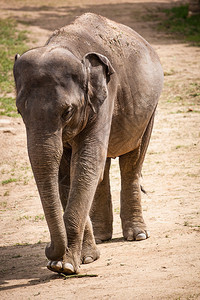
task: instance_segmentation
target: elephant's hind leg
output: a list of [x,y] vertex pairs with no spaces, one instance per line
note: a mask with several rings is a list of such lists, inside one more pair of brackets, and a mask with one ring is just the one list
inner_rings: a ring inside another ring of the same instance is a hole
[[120,215],[121,217],[123,234],[124,238],[130,241],[135,240],[143,240],[149,237],[149,234],[146,227],[143,217],[142,213],[141,198],[141,191],[139,179],[140,179],[142,166],[150,138],[153,126],[154,116],[153,115],[144,134],[140,145],[137,149],[119,157],[119,161],[121,174],[121,210]]
[[109,176],[109,172],[111,160],[110,158],[107,158],[106,164],[104,172],[104,176],[103,181],[100,182],[97,188],[96,192],[90,213],[94,234],[96,242],[97,243],[108,240],[112,238],[112,233],[113,227],[112,229],[113,218],[112,207],[111,198],[110,187]]

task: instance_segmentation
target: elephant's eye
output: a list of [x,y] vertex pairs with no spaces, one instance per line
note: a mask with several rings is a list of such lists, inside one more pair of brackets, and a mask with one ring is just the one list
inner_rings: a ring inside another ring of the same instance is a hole
[[71,106],[70,106],[63,112],[62,117],[62,119],[65,121],[69,120],[73,114],[74,108]]

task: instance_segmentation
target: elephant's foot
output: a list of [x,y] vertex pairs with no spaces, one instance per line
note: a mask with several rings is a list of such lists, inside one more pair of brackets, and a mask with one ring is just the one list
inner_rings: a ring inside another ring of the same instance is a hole
[[80,259],[78,259],[78,256],[76,257],[72,254],[70,250],[68,249],[62,259],[55,261],[49,261],[47,265],[47,268],[52,271],[54,272],[68,274],[66,275],[74,274],[79,272]]
[[47,268],[52,271],[54,272],[68,274],[68,275],[71,274],[78,273],[74,268],[72,264],[71,263],[67,263],[63,261],[49,261],[47,265]]
[[92,244],[87,244],[86,241],[83,245],[82,251],[81,258],[82,263],[85,264],[91,263],[96,260],[100,257],[100,252],[97,248],[95,244],[91,245]]
[[[78,264],[74,263],[73,258],[72,259],[69,255],[65,255],[65,256],[62,260],[54,261],[49,261],[47,265],[47,268],[50,270],[54,272],[68,274],[66,275],[74,274],[79,272],[79,268]],[[95,244],[92,245],[85,242],[84,242],[82,251],[81,256],[81,261],[84,265],[85,264],[91,263],[96,260],[100,257],[100,252],[97,248]]]
[[123,234],[124,238],[128,241],[139,241],[144,240],[150,237],[150,232],[148,231],[144,222],[137,222],[126,221],[122,222],[123,226],[122,224],[123,230]]
[[101,226],[96,226],[98,225],[94,224],[93,227],[94,236],[96,244],[99,244],[112,239],[112,231],[113,233],[112,223],[108,223],[104,222],[104,223],[102,222]]
[[110,234],[99,234],[95,235],[95,240],[96,244],[98,244],[102,243],[106,241],[108,241],[112,239],[112,233]]

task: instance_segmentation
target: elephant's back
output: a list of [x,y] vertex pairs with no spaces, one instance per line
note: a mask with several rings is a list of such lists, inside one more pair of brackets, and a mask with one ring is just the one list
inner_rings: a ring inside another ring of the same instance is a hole
[[150,51],[154,52],[150,45],[137,33],[127,26],[117,23],[99,15],[91,13],[85,13],[79,17],[72,23],[54,32],[47,42],[47,44],[56,44],[64,47],[71,51],[75,55],[81,59],[87,52],[98,52],[108,57],[112,64],[116,67],[120,66],[120,60],[129,59],[130,55],[135,54],[137,59],[139,59],[139,55],[145,51]]
[[[152,77],[162,72],[159,59],[156,53],[147,41],[132,29],[124,25],[117,23],[106,18],[92,13],[86,13],[77,18],[73,23],[55,31],[48,41],[46,45],[63,47],[66,48],[81,60],[86,53],[91,52],[96,52],[104,55],[109,59],[117,74],[120,83],[124,82],[124,85],[130,84],[131,79],[132,78],[136,80],[135,84],[138,85],[138,81],[142,79],[143,83],[153,79]],[[134,80],[131,84],[134,86]]]

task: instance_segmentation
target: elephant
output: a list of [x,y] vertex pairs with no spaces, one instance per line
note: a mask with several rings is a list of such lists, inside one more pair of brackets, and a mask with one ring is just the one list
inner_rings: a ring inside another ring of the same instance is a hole
[[112,238],[113,222],[113,217],[109,176],[111,158],[119,158],[121,180],[120,215],[124,240],[133,241],[145,240],[149,235],[142,214],[140,180],[142,167],[152,131],[156,107],[162,90],[163,82],[163,72],[158,56],[149,43],[132,29],[101,16],[91,13],[86,13],[76,18],[74,22],[54,32],[43,46],[31,49],[21,55],[16,54],[13,70],[16,88],[16,104],[18,111],[21,115],[26,128],[28,154],[50,234],[50,243],[46,246],[45,253],[48,260],[47,268],[57,273],[73,274],[79,272],[81,263],[90,263],[99,258],[100,254],[96,244]]

